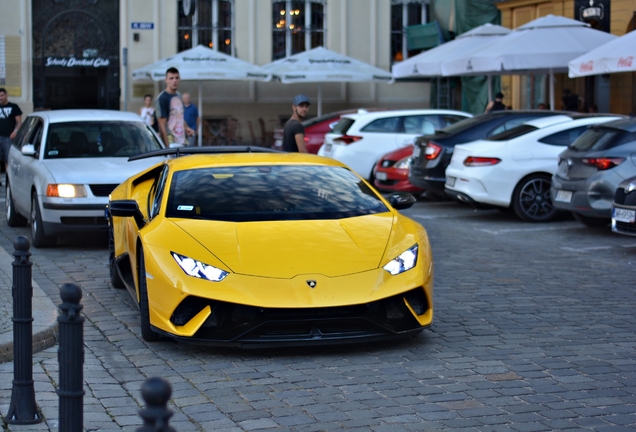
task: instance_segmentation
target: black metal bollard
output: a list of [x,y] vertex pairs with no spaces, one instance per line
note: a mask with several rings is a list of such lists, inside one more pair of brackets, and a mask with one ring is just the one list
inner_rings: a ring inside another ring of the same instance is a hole
[[31,255],[30,250],[30,242],[25,236],[18,236],[14,241],[13,283],[12,287],[13,305],[13,338],[14,360],[14,376],[11,400],[5,421],[10,424],[33,424],[41,422],[41,417],[37,409],[35,398],[33,375],[32,330],[32,298],[33,294],[32,279],[32,263],[29,259]]
[[169,420],[173,413],[167,406],[167,403],[170,398],[172,390],[169,382],[161,378],[155,377],[145,381],[141,388],[142,397],[146,403],[147,407],[141,410],[139,414],[144,421],[143,426],[137,428],[136,432],[176,432],[175,429],[169,426]]
[[74,284],[63,284],[60,290],[60,295],[63,303],[59,307],[61,313],[58,317],[59,345],[58,351],[59,373],[59,386],[57,393],[59,397],[59,430],[67,432],[81,432],[83,428],[83,367],[84,359],[83,336],[83,328],[84,318],[80,313],[83,307],[80,303],[82,295],[81,288]]

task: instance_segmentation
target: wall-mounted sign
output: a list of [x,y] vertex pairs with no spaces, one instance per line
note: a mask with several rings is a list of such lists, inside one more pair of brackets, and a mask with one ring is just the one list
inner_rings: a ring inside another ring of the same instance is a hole
[[110,66],[110,60],[107,58],[103,58],[99,57],[95,58],[79,58],[71,57],[47,57],[45,65],[47,67],[57,66],[66,67],[92,67],[96,68],[101,67],[106,67]]
[[154,28],[154,23],[152,22],[132,22],[131,25],[131,29],[138,30],[153,30]]
[[575,7],[574,14],[576,19],[590,24],[592,28],[610,33],[610,0],[575,0]]

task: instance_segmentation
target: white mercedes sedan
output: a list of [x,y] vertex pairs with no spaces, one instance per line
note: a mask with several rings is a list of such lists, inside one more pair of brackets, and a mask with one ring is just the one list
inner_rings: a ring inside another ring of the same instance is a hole
[[518,217],[527,222],[543,222],[551,220],[557,215],[557,209],[553,206],[550,195],[551,178],[558,168],[558,155],[587,129],[591,125],[616,120],[623,117],[616,115],[593,115],[573,114],[571,115],[558,115],[532,120],[488,139],[455,146],[451,161],[445,172],[446,177],[445,192],[457,200],[478,206],[483,205],[506,208],[512,208]]
[[160,161],[163,157],[157,157],[128,162],[128,157],[164,147],[157,135],[143,121],[137,114],[110,110],[56,110],[35,112],[26,117],[9,151],[7,170],[5,211],[7,224],[11,226],[31,225],[32,246],[39,247],[54,246],[59,234],[85,231],[107,230],[107,221],[104,216],[109,194],[124,180]]

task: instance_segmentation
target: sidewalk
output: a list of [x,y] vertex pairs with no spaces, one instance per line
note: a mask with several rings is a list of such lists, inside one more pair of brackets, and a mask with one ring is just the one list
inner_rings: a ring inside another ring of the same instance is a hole
[[[0,246],[0,363],[8,362],[13,360],[13,301],[12,292],[14,255]],[[57,320],[58,312],[57,307],[35,282],[33,282],[32,316],[34,317],[33,325],[33,352],[37,352],[55,345],[57,338]]]

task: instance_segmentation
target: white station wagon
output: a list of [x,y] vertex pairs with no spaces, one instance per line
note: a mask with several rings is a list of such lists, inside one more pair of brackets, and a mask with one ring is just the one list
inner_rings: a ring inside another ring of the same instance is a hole
[[107,230],[107,223],[104,213],[110,192],[124,180],[160,161],[163,157],[157,157],[128,162],[130,156],[164,147],[157,135],[134,113],[105,110],[58,110],[32,113],[25,119],[9,152],[7,171],[5,213],[8,226],[23,226],[30,223],[33,247],[54,246],[58,234],[92,230]]

